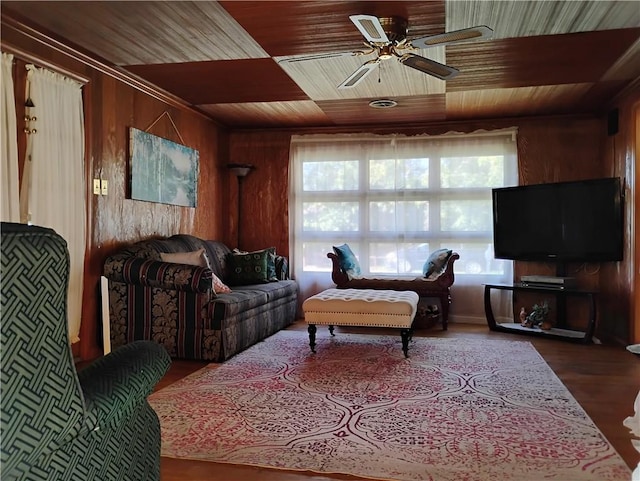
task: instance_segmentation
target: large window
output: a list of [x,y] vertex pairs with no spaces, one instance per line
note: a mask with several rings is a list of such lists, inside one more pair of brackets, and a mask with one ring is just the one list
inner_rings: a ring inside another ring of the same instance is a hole
[[306,281],[311,281],[316,290],[326,286],[320,281],[332,269],[327,255],[333,245],[348,243],[359,259],[364,276],[419,276],[430,252],[440,248],[453,249],[461,255],[455,265],[456,283],[480,284],[486,281],[507,281],[511,273],[511,263],[493,259],[491,188],[517,184],[515,129],[506,131],[438,136],[311,136],[293,137],[291,146],[292,172],[291,212],[294,273],[304,289]]

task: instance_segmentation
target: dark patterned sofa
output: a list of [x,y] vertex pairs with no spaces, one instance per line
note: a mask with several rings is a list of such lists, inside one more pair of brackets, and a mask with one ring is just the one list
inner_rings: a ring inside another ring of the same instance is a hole
[[[221,362],[292,323],[296,317],[298,287],[296,282],[289,279],[287,259],[274,253],[271,281],[234,286],[230,263],[231,250],[220,241],[206,241],[190,235],[180,234],[164,239],[144,240],[127,247],[106,259],[103,273],[108,279],[109,290],[110,336],[112,345],[117,346],[141,339],[153,340],[166,348],[171,357]],[[209,267],[164,262],[160,258],[165,253],[192,253],[204,248]],[[216,293],[212,285],[220,280],[231,288],[231,293]]]

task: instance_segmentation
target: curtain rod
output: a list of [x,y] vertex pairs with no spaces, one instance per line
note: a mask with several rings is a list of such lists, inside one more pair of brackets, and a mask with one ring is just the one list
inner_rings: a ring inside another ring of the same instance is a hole
[[443,134],[418,134],[414,135],[398,134],[364,134],[360,133],[350,134],[312,134],[292,135],[291,142],[302,143],[324,141],[341,142],[362,140],[384,142],[393,139],[407,140],[416,139],[425,139],[435,140],[451,138],[495,137],[507,135],[511,135],[514,141],[519,127],[506,128],[489,131],[485,130],[479,130],[469,133],[458,133],[453,131]]
[[56,65],[42,59],[21,49],[8,44],[2,43],[2,52],[10,53],[19,58],[27,63],[31,63],[38,67],[45,68],[65,76],[82,84],[89,84],[90,79]]

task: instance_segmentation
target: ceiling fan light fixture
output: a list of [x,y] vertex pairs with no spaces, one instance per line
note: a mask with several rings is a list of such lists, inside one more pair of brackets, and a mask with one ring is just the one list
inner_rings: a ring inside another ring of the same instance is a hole
[[[493,29],[483,25],[452,31],[437,35],[431,35],[415,39],[409,42],[407,38],[408,30],[408,23],[405,18],[393,16],[380,18],[370,15],[352,15],[348,17],[364,37],[369,48],[367,51],[357,51],[306,55],[296,58],[287,58],[278,62],[289,62],[346,56],[365,55],[376,53],[376,58],[366,62],[362,65],[336,88],[341,89],[356,88],[375,67],[388,59],[394,57],[402,64],[424,73],[446,81],[454,78],[460,73],[458,69],[406,51],[408,48],[421,49],[434,46],[443,46],[473,40],[489,38],[493,37]],[[370,106],[380,108],[376,101]]]
[[378,56],[379,59],[384,60],[388,59],[393,57],[393,50],[390,45],[389,47],[388,45],[381,48],[380,49]]
[[391,99],[377,99],[370,101],[368,105],[373,108],[381,109],[385,109],[392,108],[398,105],[396,101]]

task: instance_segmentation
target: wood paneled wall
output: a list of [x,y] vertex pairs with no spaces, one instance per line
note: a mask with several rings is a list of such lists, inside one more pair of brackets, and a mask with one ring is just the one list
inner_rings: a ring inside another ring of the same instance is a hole
[[229,209],[230,215],[228,229],[236,240],[239,226],[240,228],[238,247],[245,250],[255,250],[273,246],[280,255],[289,256],[289,226],[288,203],[289,147],[291,134],[287,132],[277,132],[260,131],[245,133],[231,133],[230,138],[230,162],[252,164],[255,168],[244,179],[239,193],[235,179],[231,181],[230,197],[228,205],[237,207],[238,195],[241,195],[241,225],[238,226],[237,209]]
[[634,88],[625,96],[613,104],[610,112],[612,119],[607,114],[606,123],[617,120],[617,131],[609,133],[605,136],[603,158],[607,169],[606,175],[618,176],[624,179],[625,210],[624,262],[616,263],[604,263],[599,274],[601,298],[601,309],[604,315],[608,316],[607,322],[602,324],[603,336],[624,343],[640,343],[640,301],[638,294],[640,290],[640,241],[638,237],[638,231],[640,211],[640,201],[638,193],[638,176],[637,161],[640,150],[640,81],[637,81]]
[[[86,156],[87,244],[83,304],[83,313],[79,343],[74,345],[74,354],[84,359],[91,359],[102,355],[100,340],[100,303],[99,282],[105,258],[123,245],[149,237],[188,233],[205,238],[230,241],[223,229],[221,212],[225,209],[224,199],[228,198],[226,160],[228,156],[228,133],[206,117],[188,108],[143,91],[87,64],[77,57],[62,52],[55,45],[3,22],[2,27],[2,50],[15,54],[17,58],[47,67],[77,74],[89,80],[84,88],[86,139]],[[193,208],[130,200],[129,131],[130,126],[186,145],[199,151],[198,206]],[[109,188],[107,197],[92,195],[92,178],[107,179]],[[22,104],[18,104],[18,118],[23,115]],[[24,90],[24,85],[15,88]]]

